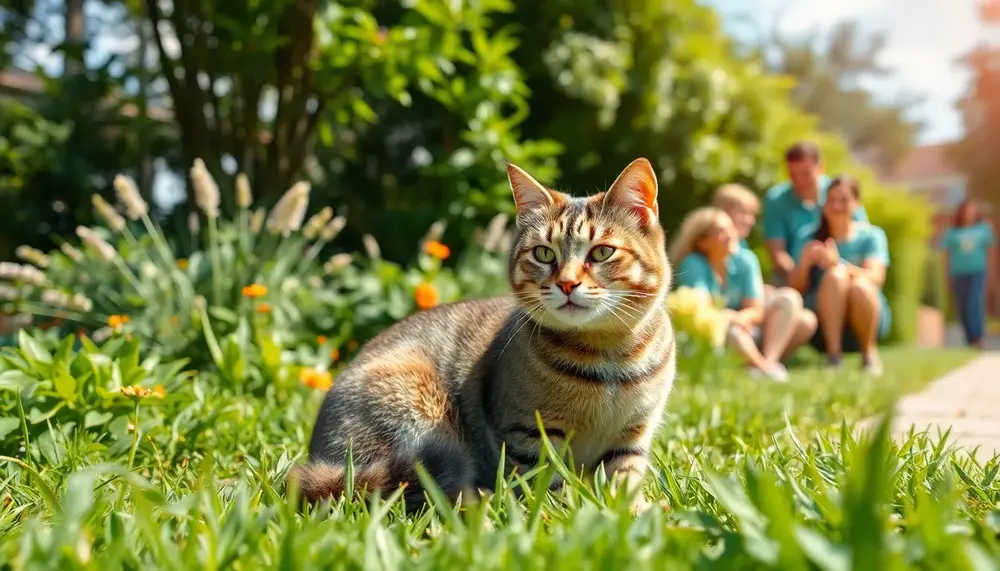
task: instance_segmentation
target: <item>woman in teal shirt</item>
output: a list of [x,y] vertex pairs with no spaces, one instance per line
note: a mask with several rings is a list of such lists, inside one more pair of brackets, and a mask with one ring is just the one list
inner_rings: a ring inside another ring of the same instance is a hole
[[[706,302],[717,296],[724,300],[730,322],[727,337],[729,344],[742,355],[754,372],[781,381],[787,380],[787,372],[776,358],[767,358],[763,355],[781,356],[812,337],[814,323],[810,316],[803,315],[802,301],[797,298],[782,298],[764,304],[764,286],[759,262],[751,250],[739,248],[739,239],[732,219],[722,210],[710,206],[692,211],[685,219],[671,250],[671,260],[675,268],[675,285],[689,287],[707,293]],[[762,336],[763,354],[757,345],[757,336]]]
[[965,200],[956,211],[952,227],[948,229],[942,237],[941,244],[954,298],[967,343],[974,347],[982,348],[986,316],[986,283],[988,272],[988,260],[992,258],[992,251],[995,241],[993,230],[988,223],[980,219],[975,201]]
[[830,366],[840,366],[842,352],[861,352],[864,369],[872,375],[880,375],[882,371],[876,341],[889,333],[892,312],[882,291],[889,262],[888,242],[884,231],[879,227],[853,219],[860,197],[859,184],[852,178],[844,176],[831,181],[819,226],[802,229],[798,241],[802,245],[795,257],[796,264],[789,283],[804,295],[805,306],[816,311],[819,321],[819,330],[813,341],[816,348],[826,351]]

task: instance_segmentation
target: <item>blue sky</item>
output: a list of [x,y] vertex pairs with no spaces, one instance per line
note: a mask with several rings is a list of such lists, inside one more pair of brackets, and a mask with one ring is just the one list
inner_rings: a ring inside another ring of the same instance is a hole
[[868,30],[880,30],[888,32],[888,45],[884,52],[884,63],[895,70],[894,76],[873,85],[888,97],[900,91],[922,95],[926,100],[912,113],[927,125],[921,135],[921,142],[927,143],[951,140],[961,135],[960,117],[953,104],[965,90],[968,80],[967,73],[955,62],[960,56],[981,41],[992,39],[1000,45],[1000,31],[986,29],[977,21],[976,0],[701,0],[718,8],[728,29],[734,34],[749,39],[776,25],[781,32],[791,34],[807,34],[814,30],[822,32],[843,19],[857,20]]

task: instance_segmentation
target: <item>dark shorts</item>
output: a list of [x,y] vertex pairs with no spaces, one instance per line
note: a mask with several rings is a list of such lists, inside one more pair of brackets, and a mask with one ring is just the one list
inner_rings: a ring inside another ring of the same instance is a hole
[[[891,329],[891,309],[886,298],[880,289],[879,298],[881,308],[879,322],[877,330],[877,339],[881,340],[887,337]],[[846,353],[856,353],[860,351],[861,347],[860,341],[850,328],[845,321],[845,325],[842,340],[842,351]],[[813,347],[822,352],[826,351],[826,344],[821,323],[810,342]],[[817,291],[807,293],[804,297],[804,306],[818,315],[816,299]]]

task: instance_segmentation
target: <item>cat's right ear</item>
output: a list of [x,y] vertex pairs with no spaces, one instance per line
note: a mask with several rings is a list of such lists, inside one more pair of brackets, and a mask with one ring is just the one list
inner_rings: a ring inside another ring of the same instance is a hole
[[554,204],[559,200],[553,194],[521,168],[508,162],[506,167],[509,182],[519,215],[530,210],[548,207]]

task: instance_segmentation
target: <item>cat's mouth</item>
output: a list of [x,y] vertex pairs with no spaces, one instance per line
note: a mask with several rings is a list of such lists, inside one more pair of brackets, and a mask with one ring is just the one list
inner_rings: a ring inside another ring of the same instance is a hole
[[568,311],[572,312],[585,310],[589,308],[577,304],[571,301],[567,301],[562,305],[556,308],[561,311]]

